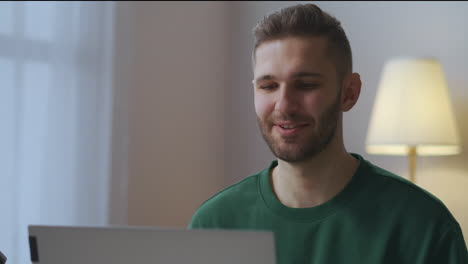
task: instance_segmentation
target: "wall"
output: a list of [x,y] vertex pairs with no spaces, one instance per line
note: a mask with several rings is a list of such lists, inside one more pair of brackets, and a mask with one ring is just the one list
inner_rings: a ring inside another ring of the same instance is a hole
[[[116,63],[116,78],[122,81],[117,88],[115,111],[117,115],[114,125],[115,132],[114,141],[118,157],[113,160],[114,178],[113,209],[114,223],[126,223],[133,225],[185,226],[196,208],[210,195],[222,186],[224,162],[224,113],[223,108],[227,69],[227,10],[224,3],[160,2],[125,2],[120,4],[117,28],[116,39],[126,43],[117,43],[116,54],[120,63]],[[127,207],[117,205],[127,195]],[[129,141],[124,144],[118,140]],[[126,184],[124,174],[128,177]]]
[[[468,79],[468,34],[464,26],[468,24],[468,3],[454,3],[432,2],[424,3],[390,2],[327,2],[315,1],[321,8],[335,16],[341,21],[351,43],[354,60],[354,70],[360,73],[363,82],[362,93],[357,105],[349,112],[344,115],[344,125],[345,143],[348,151],[359,153],[372,162],[402,176],[407,178],[407,161],[405,157],[390,157],[365,154],[364,146],[366,133],[381,71],[386,60],[395,56],[405,55],[412,56],[434,56],[440,59],[446,74],[464,151],[461,155],[444,157],[420,157],[417,161],[417,183],[438,197],[446,204],[461,225],[467,240],[468,234],[468,148],[468,95],[467,91]],[[231,55],[234,59],[231,68],[231,81],[233,88],[229,90],[230,100],[226,110],[226,121],[226,150],[226,185],[235,182],[250,174],[265,168],[272,157],[257,129],[253,104],[252,75],[250,64],[250,56],[253,40],[251,29],[259,19],[269,12],[294,4],[290,2],[235,2],[231,11],[233,15],[231,20],[232,44]]]

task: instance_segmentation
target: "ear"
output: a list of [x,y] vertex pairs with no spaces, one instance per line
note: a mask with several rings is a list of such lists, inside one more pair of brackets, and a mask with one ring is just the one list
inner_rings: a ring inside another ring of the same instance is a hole
[[351,110],[353,106],[354,106],[358,99],[360,94],[362,82],[361,83],[360,75],[357,73],[353,73],[348,75],[347,76],[343,81],[342,86],[341,107],[341,110],[344,112]]

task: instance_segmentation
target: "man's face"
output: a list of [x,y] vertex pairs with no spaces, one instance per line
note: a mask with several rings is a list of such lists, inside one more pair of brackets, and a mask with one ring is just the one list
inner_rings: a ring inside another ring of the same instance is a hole
[[255,106],[259,127],[264,138],[275,156],[282,160],[290,162],[299,162],[312,157],[325,149],[335,135],[335,131],[341,116],[341,89],[334,63],[326,54],[327,39],[319,37],[288,37],[282,39],[269,41],[261,44],[256,51],[254,74]]

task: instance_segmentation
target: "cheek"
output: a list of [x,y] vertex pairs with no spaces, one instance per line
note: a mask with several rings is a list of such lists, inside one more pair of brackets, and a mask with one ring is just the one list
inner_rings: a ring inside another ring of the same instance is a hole
[[254,97],[254,101],[255,109],[257,116],[261,119],[265,119],[271,112],[273,108],[273,104],[274,103],[270,102],[269,97],[255,92]]
[[324,103],[324,99],[319,97],[315,97],[311,96],[309,97],[305,96],[303,100],[303,108],[305,112],[310,113],[317,113],[317,111],[319,111],[321,107]]
[[327,107],[327,106],[331,104],[333,100],[328,96],[321,94],[320,95],[310,96],[304,96],[303,99],[303,110],[307,113],[311,115],[320,115]]

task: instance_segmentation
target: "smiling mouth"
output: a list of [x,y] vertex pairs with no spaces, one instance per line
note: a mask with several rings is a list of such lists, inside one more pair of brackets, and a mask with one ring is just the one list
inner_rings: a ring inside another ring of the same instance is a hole
[[303,122],[286,122],[285,121],[281,122],[275,123],[272,125],[280,127],[284,129],[293,129],[301,127],[307,126],[310,124]]
[[296,125],[277,125],[280,127],[284,129],[293,129],[298,127],[305,126],[305,125],[298,124]]
[[309,125],[310,124],[275,124],[274,126],[281,136],[286,136],[290,137],[291,136],[295,136],[299,134],[301,130]]

